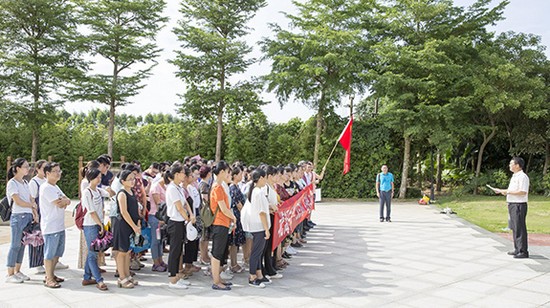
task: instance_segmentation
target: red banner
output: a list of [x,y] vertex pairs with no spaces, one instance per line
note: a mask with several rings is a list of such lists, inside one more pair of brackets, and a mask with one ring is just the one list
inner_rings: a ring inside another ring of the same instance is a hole
[[300,223],[309,216],[309,215],[315,207],[314,191],[313,184],[310,184],[296,195],[280,204],[274,218],[274,234],[272,234],[273,240],[272,251],[285,239],[287,235],[291,234],[298,225]]

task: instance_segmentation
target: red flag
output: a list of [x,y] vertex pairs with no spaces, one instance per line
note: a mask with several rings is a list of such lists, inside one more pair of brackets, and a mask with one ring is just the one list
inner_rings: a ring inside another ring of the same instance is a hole
[[342,133],[339,139],[339,142],[342,147],[346,150],[346,153],[344,161],[344,166],[343,173],[344,175],[350,171],[350,165],[351,145],[352,133],[353,117],[351,117],[348,123]]

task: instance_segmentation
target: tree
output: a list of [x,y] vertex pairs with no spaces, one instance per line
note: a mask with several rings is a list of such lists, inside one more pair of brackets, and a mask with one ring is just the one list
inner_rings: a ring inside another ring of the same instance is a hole
[[177,57],[170,62],[178,68],[177,76],[187,83],[187,88],[183,98],[180,111],[183,117],[199,121],[215,122],[217,127],[215,158],[218,162],[222,158],[223,124],[229,114],[241,116],[258,111],[260,105],[265,104],[258,97],[259,84],[253,81],[243,81],[235,82],[232,78],[246,70],[256,60],[245,58],[252,50],[242,38],[248,33],[246,23],[255,15],[256,11],[266,5],[266,0],[245,0],[233,1],[211,0],[184,0],[180,11],[183,16],[174,31],[182,45],[182,50],[176,51]]
[[70,1],[62,0],[30,0],[26,1],[10,0],[1,0],[0,5],[0,60],[1,80],[5,87],[7,97],[12,103],[7,102],[7,109],[23,123],[29,126],[32,132],[31,161],[36,161],[39,142],[39,130],[43,124],[53,120],[55,108],[63,104],[60,88],[66,85],[67,81],[78,77],[86,64],[80,60],[81,52],[77,29],[77,23],[74,6]]
[[285,30],[278,25],[270,25],[275,34],[275,39],[266,39],[261,43],[266,59],[272,60],[271,71],[268,75],[264,76],[269,91],[275,91],[281,106],[294,97],[316,111],[316,129],[313,159],[314,166],[317,166],[325,113],[341,104],[341,97],[363,91],[365,84],[360,76],[365,70],[364,64],[369,62],[364,59],[369,56],[368,45],[369,41],[364,41],[364,32],[353,27],[361,16],[369,16],[367,9],[372,7],[362,7],[358,4],[362,1],[336,0],[310,0],[303,2],[293,1],[300,11],[297,15],[285,14],[291,21],[290,27],[295,31]]
[[467,62],[477,42],[487,36],[486,26],[500,19],[505,2],[489,10],[487,0],[479,0],[467,10],[453,5],[451,0],[426,0],[422,1],[394,0],[381,7],[375,19],[379,22],[379,42],[373,48],[375,55],[375,62],[372,74],[374,98],[385,99],[390,102],[385,115],[389,126],[402,134],[404,141],[403,168],[399,198],[405,198],[410,162],[411,145],[414,139],[422,140],[427,138],[431,142],[445,140],[440,131],[453,132],[464,128],[463,123],[451,120],[466,113],[454,100],[469,95],[468,81],[470,77],[463,72],[463,67]]
[[154,38],[168,18],[161,16],[166,3],[162,0],[75,0],[81,6],[82,22],[91,33],[86,37],[86,42],[93,56],[103,58],[110,67],[110,71],[104,73],[90,74],[79,82],[78,86],[73,88],[71,94],[74,99],[101,103],[109,105],[108,147],[107,151],[109,155],[113,155],[113,150],[116,108],[131,103],[129,99],[137,94],[146,85],[142,82],[150,75],[150,71],[157,63],[155,59],[161,50],[157,46]]

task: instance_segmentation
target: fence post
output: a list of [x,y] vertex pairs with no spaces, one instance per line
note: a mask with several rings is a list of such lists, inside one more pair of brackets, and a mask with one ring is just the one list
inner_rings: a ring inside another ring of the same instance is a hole
[[48,157],[48,162],[52,162],[53,158],[50,154]]
[[83,156],[79,156],[78,169],[78,192],[79,200],[81,197],[81,187],[80,183],[82,182],[82,176],[81,171],[83,167]]
[[121,156],[120,158],[121,162],[121,165],[125,163],[125,156]]
[[10,156],[8,156],[7,159],[6,177],[6,184],[8,180],[8,176],[9,170],[11,167],[12,161],[12,157]]

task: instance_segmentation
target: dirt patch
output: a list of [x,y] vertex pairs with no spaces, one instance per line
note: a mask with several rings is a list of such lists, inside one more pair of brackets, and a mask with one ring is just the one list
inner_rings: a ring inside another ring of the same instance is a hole
[[[529,234],[528,235],[528,244],[531,246],[550,246],[550,234],[543,234],[531,233]],[[497,233],[498,235],[511,241],[512,241],[512,233]]]

